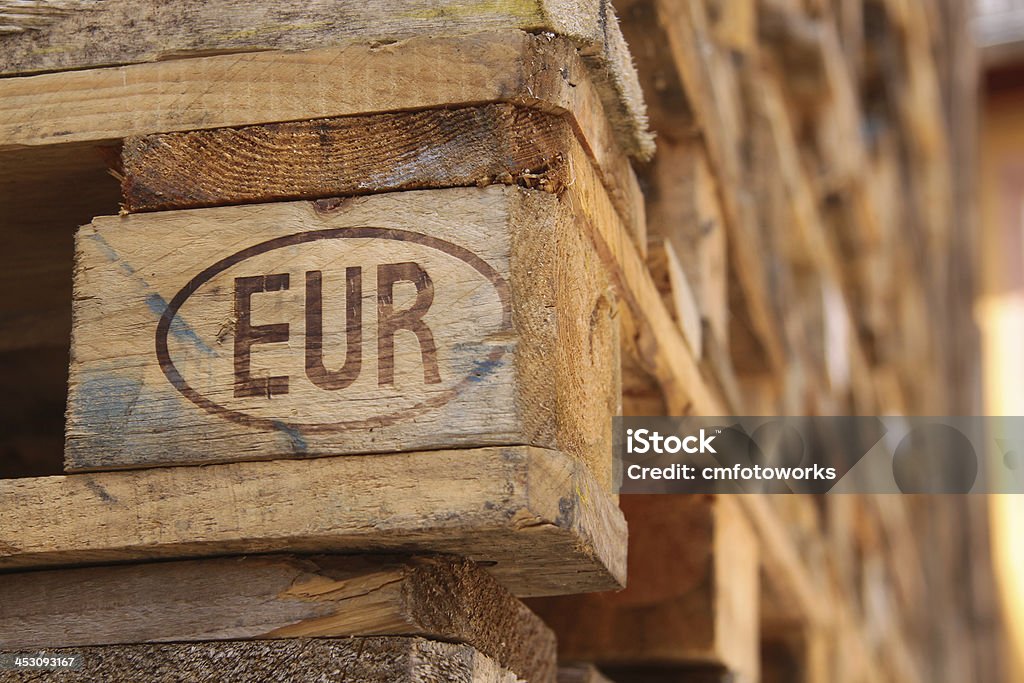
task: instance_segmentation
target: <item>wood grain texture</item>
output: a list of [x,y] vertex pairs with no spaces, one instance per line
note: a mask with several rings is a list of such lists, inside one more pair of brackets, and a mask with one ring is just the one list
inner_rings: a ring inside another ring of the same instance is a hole
[[[310,198],[368,194],[401,190],[510,184],[557,193],[572,182],[566,158],[572,137],[580,134],[567,117],[509,103],[476,107],[448,108],[131,137],[124,141],[122,179],[124,206],[129,211],[162,210]],[[639,248],[644,249],[646,225],[642,193],[629,163],[614,140],[600,134],[604,127],[597,125],[598,139],[582,139],[604,186]]]
[[573,180],[562,197],[573,214],[584,217],[590,240],[608,269],[622,304],[619,309],[622,330],[623,352],[629,354],[642,371],[657,380],[663,389],[670,415],[715,414],[722,404],[718,392],[704,381],[695,358],[663,301],[647,265],[604,191],[592,165],[577,144],[569,156]]
[[98,219],[79,233],[66,456],[68,470],[518,444],[555,448],[582,459],[606,488],[611,486],[611,419],[619,404],[616,306],[608,277],[576,216],[552,194],[502,186],[382,194],[363,198],[164,212]]
[[417,37],[458,38],[485,31],[518,30],[562,35],[577,49],[591,71],[612,124],[628,151],[639,156],[650,156],[653,142],[646,128],[645,106],[636,73],[610,3],[593,0],[502,0],[482,3],[469,0],[377,0],[371,1],[258,3],[228,0],[196,4],[184,3],[140,5],[129,0],[107,0],[97,3],[68,0],[6,0],[0,3],[0,75],[83,69],[221,54],[273,50],[291,51],[348,45],[355,41],[385,45]]
[[685,138],[679,141],[668,139],[659,144],[659,154],[643,172],[643,178],[647,191],[648,241],[668,240],[689,280],[702,319],[706,320],[716,338],[728,350],[729,313],[729,267],[724,223],[718,196],[717,183],[709,168],[704,146],[699,139]]
[[116,144],[125,137],[342,116],[510,102],[563,117],[584,141],[618,207],[640,212],[628,223],[638,230],[643,226],[640,192],[625,150],[629,148],[614,131],[583,57],[570,42],[556,36],[504,31],[449,38],[418,37],[389,44],[359,42],[299,52],[263,52],[219,56],[0,80],[0,158],[8,158],[21,150],[69,143]]
[[131,212],[175,209],[376,193],[389,191],[482,185],[504,182],[557,192],[565,181],[564,134],[572,132],[562,118],[531,109],[500,104],[481,107],[433,110],[293,122],[127,138],[122,152],[124,207]]
[[[0,132],[0,149],[10,141],[28,144],[119,137],[116,129],[135,128],[136,134],[257,123],[464,103],[482,103],[516,98],[536,104],[565,105],[561,98],[593,97],[606,121],[624,151],[645,159],[653,149],[637,87],[625,84],[635,75],[613,78],[589,67],[597,61],[604,65],[629,59],[624,46],[608,52],[578,49],[571,40],[549,33],[534,35],[513,29],[492,30],[452,36],[415,33],[399,39],[377,40],[366,37],[334,43],[318,40],[300,50],[249,52],[3,79],[0,86],[11,121]],[[34,119],[16,114],[27,106],[47,119]],[[583,79],[591,83],[584,93],[573,94],[570,90]],[[77,113],[61,115],[53,106],[63,107],[77,104]],[[616,91],[635,90],[634,94],[620,96]],[[624,97],[629,100],[631,112],[623,109]],[[244,108],[233,106],[240,100],[250,103]],[[559,95],[558,80],[567,82]]]
[[[339,639],[234,641],[188,644],[117,645],[53,650],[56,655],[82,655],[84,668],[60,673],[60,679],[72,683],[135,683],[140,680],[155,683],[173,683],[184,680],[230,683],[342,683],[354,681],[365,683],[519,683],[519,678],[470,646],[410,637],[368,637]],[[38,671],[2,670],[0,680],[4,683],[20,683],[40,680]]]
[[633,495],[620,498],[630,528],[629,551],[629,586],[622,592],[529,601],[534,610],[555,630],[562,659],[594,662],[601,666],[657,665],[662,667],[686,665],[715,666],[729,671],[740,681],[757,681],[759,654],[758,625],[759,578],[758,540],[732,496],[687,496]]
[[614,589],[625,581],[625,524],[617,507],[582,464],[560,453],[520,447],[212,465],[0,481],[0,570],[251,553],[417,552],[450,554],[492,564],[488,569],[511,593],[522,596]]
[[468,561],[447,557],[327,556],[308,558],[267,556],[30,572],[6,575],[0,589],[0,648],[7,650],[119,644],[270,638],[411,635],[467,644],[525,680],[555,683],[556,647],[553,633],[522,603],[505,591],[485,570]]

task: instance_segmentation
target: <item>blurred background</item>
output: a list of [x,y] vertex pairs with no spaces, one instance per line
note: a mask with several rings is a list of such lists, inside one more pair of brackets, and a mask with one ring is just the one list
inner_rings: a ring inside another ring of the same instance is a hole
[[[979,129],[980,169],[978,183],[981,223],[980,293],[976,310],[983,337],[984,397],[986,413],[994,415],[1024,415],[1024,250],[1024,0],[976,0],[973,34],[980,52],[980,124]],[[990,503],[994,560],[1008,642],[1009,680],[1024,681],[1024,496],[991,496]],[[1010,458],[1019,467],[1024,466],[1024,459]]]

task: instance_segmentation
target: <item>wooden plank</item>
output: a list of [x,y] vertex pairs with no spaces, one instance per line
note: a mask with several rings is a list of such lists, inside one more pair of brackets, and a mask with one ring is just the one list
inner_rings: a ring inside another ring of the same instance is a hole
[[0,646],[6,650],[118,644],[271,638],[414,635],[467,644],[525,680],[554,683],[556,674],[555,635],[522,603],[508,593],[488,573],[469,561],[443,557],[329,556],[309,558],[267,556],[30,572],[5,575],[0,590]]
[[126,138],[122,152],[124,207],[131,212],[177,209],[374,193],[390,191],[506,183],[558,192],[565,181],[565,134],[572,132],[560,117],[508,104],[346,117]]
[[101,4],[82,2],[32,2],[28,7],[20,0],[1,0],[0,13],[0,75],[81,69],[222,54],[274,50],[290,51],[345,46],[357,42],[380,47],[419,37],[461,38],[482,32],[516,29],[535,33],[547,32],[566,37],[589,65],[608,115],[625,149],[643,158],[653,150],[637,75],[610,4],[599,0],[507,0],[480,4],[463,0],[377,0],[373,2],[295,2],[256,3],[239,0],[220,0],[193,7],[144,5],[128,0],[106,0]]
[[[107,683],[179,680],[211,680],[211,676],[224,683],[342,683],[352,681],[371,683],[517,683],[519,678],[470,646],[410,637],[368,637],[338,639],[230,641],[184,644],[114,645],[48,651],[54,655],[82,655],[82,669],[65,671],[56,675],[70,683]],[[16,683],[39,680],[40,671],[17,671],[0,669],[0,683]]]
[[512,593],[522,596],[617,588],[625,578],[625,525],[621,513],[583,465],[560,453],[525,447],[513,447],[352,457],[273,461],[9,480],[0,480],[0,570],[266,552],[328,553],[339,552],[423,552],[459,555],[478,562],[495,563],[488,569]]
[[700,315],[696,301],[685,272],[671,242],[666,240],[650,242],[647,262],[656,285],[661,293],[666,306],[670,311],[680,328],[693,356],[699,359],[703,356],[702,343],[702,327]]
[[570,208],[548,193],[498,186],[384,194],[361,198],[164,212],[97,219],[79,233],[66,455],[68,470],[514,444],[556,448],[583,460],[606,489],[611,487],[611,416],[618,411],[618,329],[608,276]]
[[[569,41],[556,37],[508,31],[450,38],[414,38],[386,45],[365,42],[298,52],[263,52],[209,57],[0,80],[0,159],[28,148],[70,143],[111,144],[130,136],[386,112],[509,102],[563,116],[579,135],[619,208],[627,207],[639,191],[623,146],[610,125],[598,91],[581,56]],[[643,225],[642,213],[628,223],[638,229]],[[311,83],[309,89],[295,90],[295,82]],[[249,106],[237,107],[237,101],[248,101]]]
[[611,203],[580,146],[575,146],[569,157],[572,181],[562,198],[570,208],[572,214],[586,217],[586,228],[599,256],[609,269],[613,284],[622,303],[619,308],[624,348],[643,372],[655,378],[662,387],[669,415],[701,414],[721,414],[721,400],[713,388],[704,381],[697,363],[659,293],[648,268]]
[[643,175],[647,189],[648,242],[666,239],[670,241],[684,271],[690,279],[701,317],[707,321],[713,333],[727,351],[728,347],[729,315],[728,306],[728,270],[726,237],[716,182],[709,168],[705,149],[700,140],[685,138],[680,141],[659,141],[659,152]]
[[757,51],[757,0],[704,0],[713,36],[718,43],[737,53],[747,56]]
[[725,668],[742,680],[757,681],[759,650],[758,631],[759,573],[758,542],[736,501],[731,496],[632,496],[619,499],[630,527],[628,566],[630,584],[623,592],[530,601],[531,606],[557,633],[561,659],[593,661],[601,666],[657,665],[661,666],[706,665]]
[[[125,208],[129,211],[161,210],[376,193],[400,190],[513,184],[558,194],[573,182],[566,159],[575,132],[568,118],[522,106],[498,104],[482,106],[380,114],[132,137],[124,140],[121,174]],[[608,194],[638,246],[646,248],[643,198],[635,174],[612,140],[583,140],[584,146],[613,144],[588,156],[612,162],[614,168],[596,169]]]
[[[688,101],[677,69],[665,46],[669,42],[664,27],[659,21],[655,7],[649,2],[635,1],[624,4],[622,25],[623,31],[633,49],[649,111],[651,124],[657,135],[657,155],[639,171],[645,191],[649,242],[667,239],[671,242],[694,293],[701,317],[711,325],[706,338],[716,337],[709,343],[727,351],[729,324],[727,284],[728,268],[725,233],[717,185],[710,169],[705,148],[699,137],[692,107]],[[724,21],[733,10],[743,12],[744,7],[732,7],[734,3],[722,8]]]

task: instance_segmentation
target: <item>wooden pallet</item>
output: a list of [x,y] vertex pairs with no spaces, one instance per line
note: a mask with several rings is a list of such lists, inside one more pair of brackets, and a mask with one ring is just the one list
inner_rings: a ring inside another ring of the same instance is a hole
[[[462,2],[342,4],[279,8],[283,22],[232,2],[214,3],[179,21],[155,12],[126,37],[123,1],[88,10],[60,8],[5,17],[0,88],[0,203],[21,229],[1,260],[0,285],[24,295],[0,300],[0,390],[9,388],[10,445],[30,475],[59,472],[73,255],[78,250],[68,464],[73,470],[152,469],[1,480],[0,557],[8,583],[130,580],[143,587],[172,571],[229,584],[235,563],[332,582],[304,559],[195,559],[249,553],[446,553],[479,561],[510,594],[529,596],[612,589],[625,580],[625,526],[611,494],[606,425],[616,410],[620,360],[625,414],[947,411],[955,402],[944,387],[950,349],[968,343],[911,335],[944,318],[949,281],[926,270],[962,237],[950,219],[947,135],[933,55],[929,3],[635,0],[618,3],[638,76],[609,3],[535,1],[468,9]],[[608,662],[614,680],[932,680],[921,630],[871,611],[864,590],[892,596],[908,614],[923,603],[916,585],[948,590],[949,577],[919,572],[914,533],[926,513],[868,497],[854,504],[747,497],[622,502],[632,522],[630,589],[612,597],[571,597],[537,607],[558,630],[564,655]],[[414,245],[402,259],[430,273],[433,318],[402,317],[402,304],[427,306],[422,272],[389,275],[381,233],[353,238],[381,257],[357,276],[326,253],[268,250],[254,271],[192,277],[274,240],[341,232],[387,221],[480,258],[492,276]],[[353,641],[318,641],[320,662],[373,667],[377,656],[428,664],[469,680],[546,679],[493,644],[494,621],[475,631],[449,624],[428,635],[468,646],[399,639]],[[297,645],[259,642],[188,646],[116,646],[93,656],[176,668],[226,655],[289,658]],[[367,415],[375,413],[390,379],[397,388],[386,399],[417,406],[453,388],[452,399],[384,425],[366,419],[342,439],[295,423],[335,424],[354,411],[306,397],[357,386]],[[344,309],[358,280],[375,324],[316,329],[310,310]],[[287,617],[314,621],[314,635],[370,634],[371,625],[335,630],[335,593]],[[390,591],[386,613],[416,632],[429,627]],[[238,348],[216,352],[241,329],[254,335],[238,382]],[[183,299],[165,327],[167,360],[152,356],[166,304]],[[261,420],[260,430],[220,416],[206,402]],[[875,140],[861,135],[866,105],[885,131]],[[360,330],[364,365],[354,380],[347,366]],[[662,561],[666,546],[695,561],[681,570]],[[238,637],[289,629],[274,617]],[[897,62],[895,78],[879,72],[878,49]],[[425,329],[441,353],[434,384]],[[175,628],[122,638],[173,639]],[[506,320],[497,281],[510,284]],[[395,584],[422,588],[413,569]],[[644,98],[659,150],[651,153]],[[962,622],[951,608],[944,639]],[[597,674],[584,669],[559,675],[584,680]]]

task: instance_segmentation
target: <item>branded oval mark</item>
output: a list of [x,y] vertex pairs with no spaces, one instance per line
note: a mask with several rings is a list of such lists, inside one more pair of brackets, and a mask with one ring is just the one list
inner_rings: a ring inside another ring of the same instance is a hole
[[[486,351],[470,361],[461,360],[461,369],[471,368],[453,381],[442,382],[437,367],[434,332],[421,319],[434,300],[434,287],[428,272],[412,261],[377,266],[378,334],[382,328],[392,335],[383,342],[378,338],[378,377],[381,387],[394,380],[394,332],[400,330],[419,343],[423,361],[423,382],[434,387],[423,399],[399,409],[359,418],[309,422],[258,414],[265,411],[228,406],[229,401],[212,399],[188,379],[174,359],[170,338],[186,338],[207,355],[217,355],[185,322],[181,314],[193,297],[207,289],[218,290],[214,281],[252,260],[317,243],[323,248],[340,240],[383,240],[390,244],[413,245],[461,262],[493,288],[500,320],[493,321],[491,335],[499,337],[511,330],[511,305],[508,283],[495,268],[471,250],[441,239],[406,230],[375,227],[345,227],[302,232],[272,239],[247,247],[216,262],[192,278],[168,303],[157,324],[155,340],[156,358],[165,377],[184,397],[207,412],[242,425],[259,428],[310,433],[335,432],[384,426],[442,406],[499,366],[506,349],[504,343],[486,343],[480,338],[453,346],[468,354],[486,346]],[[235,278],[235,307],[242,301],[244,322],[235,321],[234,370],[234,398],[268,398],[289,393],[287,377],[255,377],[249,368],[251,350],[259,345],[290,340],[288,324],[255,325],[249,319],[250,296],[290,289],[288,274],[266,274]],[[325,369],[321,323],[314,326],[308,312],[303,331],[305,338],[305,371],[312,384],[328,390],[344,390],[359,376],[359,363],[355,363],[355,377],[349,363],[354,343],[362,346],[362,317],[355,328],[351,320],[353,309],[360,311],[361,279],[353,279],[363,271],[351,267],[346,270],[347,312],[346,362],[338,371]],[[322,272],[318,270],[305,272],[306,304],[322,315]],[[415,304],[393,313],[393,287],[396,282],[415,287]],[[477,291],[475,287],[449,300],[459,302]],[[392,363],[385,363],[379,352],[390,348]],[[462,327],[475,330],[475,321],[462,317]],[[388,325],[382,323],[386,312]]]

